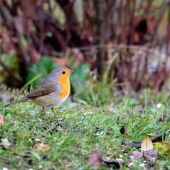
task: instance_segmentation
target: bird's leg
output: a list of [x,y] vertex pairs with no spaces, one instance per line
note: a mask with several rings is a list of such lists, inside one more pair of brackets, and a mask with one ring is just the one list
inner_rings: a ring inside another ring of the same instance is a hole
[[45,112],[45,107],[42,107],[42,111]]
[[[53,106],[51,109],[54,115],[54,117],[57,117],[57,113],[55,112]],[[57,119],[58,121],[59,122],[60,122],[64,120],[66,118],[62,117]],[[61,127],[61,124],[59,123],[60,125]]]
[[54,115],[55,118],[56,116],[56,114],[53,107],[51,109]]
[[45,119],[48,119],[49,113],[48,111],[47,113],[46,107],[42,107],[42,110],[45,114]]

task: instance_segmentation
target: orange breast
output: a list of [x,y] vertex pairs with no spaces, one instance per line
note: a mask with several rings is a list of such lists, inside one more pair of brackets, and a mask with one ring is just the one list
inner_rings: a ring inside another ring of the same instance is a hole
[[58,79],[58,83],[60,86],[60,91],[57,95],[57,97],[61,98],[65,98],[66,97],[70,94],[70,83],[69,78],[62,77]]

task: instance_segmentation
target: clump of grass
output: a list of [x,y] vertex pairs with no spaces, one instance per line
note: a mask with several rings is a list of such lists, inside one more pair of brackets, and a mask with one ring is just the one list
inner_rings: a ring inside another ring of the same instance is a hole
[[[113,75],[111,75],[111,67],[113,63],[113,62],[117,57],[117,55],[115,55],[106,63],[104,72],[101,76],[99,81],[95,81],[97,80],[93,77],[94,76],[89,74],[88,77],[89,75],[88,80],[86,77],[85,81],[81,82],[80,80],[75,84],[80,84],[76,87],[78,88],[74,88],[75,94],[75,96],[78,96],[79,98],[80,99],[88,103],[88,104],[97,105],[103,105],[107,103],[112,103],[114,99],[113,89],[115,82],[113,78]],[[86,73],[83,74],[87,74],[87,71]],[[75,81],[73,84],[74,85]]]

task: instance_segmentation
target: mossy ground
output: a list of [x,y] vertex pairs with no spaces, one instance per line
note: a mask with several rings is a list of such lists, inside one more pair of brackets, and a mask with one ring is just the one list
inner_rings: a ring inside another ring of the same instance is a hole
[[[134,163],[130,169],[141,169],[141,164],[144,162],[143,158],[133,162],[131,158],[132,152],[137,149],[130,145],[125,146],[121,144],[124,141],[132,142],[133,141],[141,141],[148,137],[152,138],[160,134],[166,133],[170,127],[170,105],[169,107],[170,100],[168,94],[162,93],[155,95],[146,91],[135,99],[125,96],[120,100],[114,99],[113,102],[100,106],[96,106],[88,104],[79,104],[73,108],[68,106],[63,109],[55,109],[58,113],[56,118],[51,112],[48,118],[45,118],[43,113],[39,107],[31,103],[20,103],[6,107],[5,107],[3,102],[1,102],[0,109],[0,113],[4,116],[5,120],[4,124],[0,126],[0,138],[7,138],[11,145],[5,150],[1,144],[0,147],[0,168],[5,167],[12,169],[85,169],[109,169],[106,165],[102,164],[98,167],[93,167],[88,164],[88,161],[94,150],[99,150],[104,157],[115,158],[120,158],[125,162],[121,165],[121,169],[128,169],[129,164],[132,162]],[[159,154],[154,165],[156,169],[166,168],[170,167],[169,157]],[[50,148],[47,150],[37,151],[33,149],[34,144],[37,140],[49,144]],[[170,142],[170,137],[168,134],[162,141]],[[120,129],[123,127],[126,132],[122,134]]]

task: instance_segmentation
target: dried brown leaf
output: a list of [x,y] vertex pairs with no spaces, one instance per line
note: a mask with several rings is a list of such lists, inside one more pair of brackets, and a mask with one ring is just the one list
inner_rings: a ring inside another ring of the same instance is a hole
[[137,160],[143,157],[143,153],[139,151],[134,151],[133,150],[132,155],[135,160]]
[[143,140],[141,144],[141,149],[143,152],[147,152],[153,150],[153,144],[151,140],[152,139],[147,138]]

